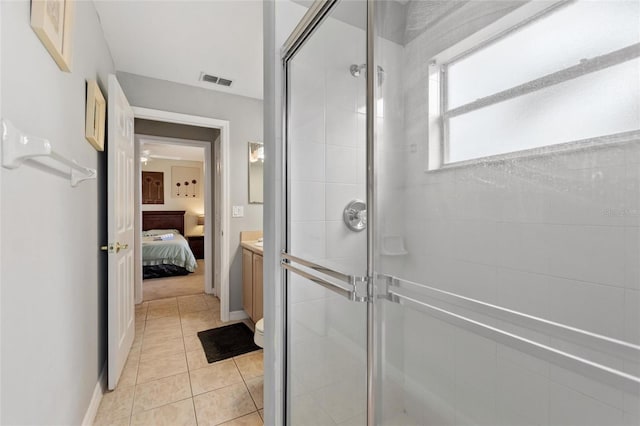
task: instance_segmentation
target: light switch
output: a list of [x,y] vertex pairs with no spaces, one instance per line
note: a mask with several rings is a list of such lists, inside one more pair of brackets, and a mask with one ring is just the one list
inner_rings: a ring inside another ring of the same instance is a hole
[[236,218],[237,217],[244,217],[244,207],[242,206],[233,206],[232,209],[232,217]]

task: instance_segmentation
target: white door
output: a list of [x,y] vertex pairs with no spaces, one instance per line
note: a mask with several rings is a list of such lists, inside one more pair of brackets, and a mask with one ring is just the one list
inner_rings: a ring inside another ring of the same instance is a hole
[[108,234],[109,241],[108,286],[108,388],[115,389],[125,364],[135,335],[134,294],[134,179],[134,114],[115,76],[109,74],[108,89]]

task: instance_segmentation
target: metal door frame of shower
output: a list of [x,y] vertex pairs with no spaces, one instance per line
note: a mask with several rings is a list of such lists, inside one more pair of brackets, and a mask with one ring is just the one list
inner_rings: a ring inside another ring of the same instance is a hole
[[[366,81],[366,192],[367,214],[367,305],[366,309],[367,345],[367,426],[375,426],[375,370],[376,366],[375,347],[375,321],[374,275],[374,239],[375,235],[374,216],[374,155],[376,104],[376,92],[375,77],[374,46],[375,33],[374,28],[374,0],[366,0],[366,62],[367,66]],[[320,25],[340,0],[315,0],[307,12],[295,28],[281,49],[282,71],[282,135],[283,139],[282,158],[282,176],[283,210],[281,229],[282,253],[288,253],[290,245],[289,237],[290,233],[289,219],[291,215],[289,197],[291,188],[290,183],[288,128],[289,97],[290,77],[288,67],[288,62]],[[287,293],[288,285],[287,268],[283,267],[281,273],[283,289],[281,302],[284,310],[283,335],[283,405],[284,421],[287,425],[290,413],[287,401],[290,388],[288,353],[289,319]]]

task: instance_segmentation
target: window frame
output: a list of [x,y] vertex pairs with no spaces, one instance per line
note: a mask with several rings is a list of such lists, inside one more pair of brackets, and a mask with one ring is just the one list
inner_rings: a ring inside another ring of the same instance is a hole
[[429,64],[429,85],[428,89],[429,105],[429,134],[427,171],[534,156],[538,156],[561,151],[589,148],[605,144],[631,142],[640,138],[640,129],[590,138],[512,151],[453,162],[449,161],[449,120],[454,117],[475,111],[485,107],[532,93],[632,60],[640,58],[640,42],[599,56],[583,60],[577,64],[551,73],[466,103],[451,109],[448,108],[449,66],[481,50],[563,7],[573,4],[575,0],[557,0],[551,4],[543,2],[544,6],[532,2],[520,8],[435,56]]

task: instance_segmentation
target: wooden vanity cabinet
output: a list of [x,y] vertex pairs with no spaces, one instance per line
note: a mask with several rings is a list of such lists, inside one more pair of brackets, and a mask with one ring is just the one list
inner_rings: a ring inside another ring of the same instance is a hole
[[252,318],[253,308],[253,252],[247,249],[243,249],[243,264],[243,274],[242,278],[243,286],[243,308],[248,315]]
[[263,256],[250,250],[243,248],[243,303],[243,307],[245,311],[255,323],[263,317]]

